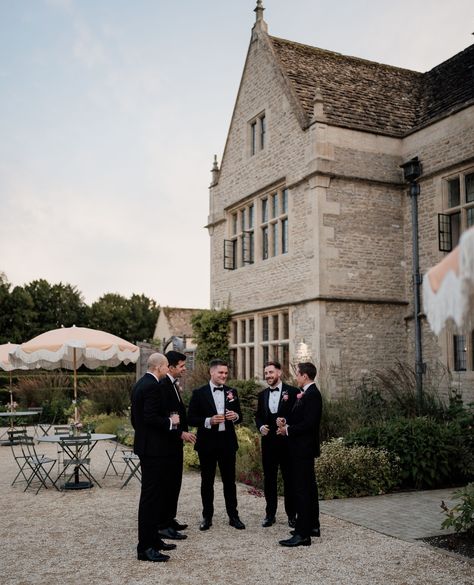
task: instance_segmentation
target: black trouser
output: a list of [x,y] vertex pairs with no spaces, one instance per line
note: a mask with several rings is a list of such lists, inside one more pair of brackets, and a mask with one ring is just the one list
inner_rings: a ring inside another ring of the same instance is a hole
[[162,496],[158,506],[158,528],[161,529],[170,527],[173,520],[176,516],[177,512],[178,502],[182,481],[183,459],[183,449],[181,444],[174,453],[163,458],[166,480],[162,482],[161,489]]
[[217,444],[215,450],[211,451],[198,451],[201,471],[201,494],[203,509],[203,518],[212,519],[214,511],[214,483],[217,464],[219,466],[223,487],[226,510],[229,517],[234,517],[238,516],[237,505],[237,500],[235,480],[235,469],[236,455],[235,451],[227,446]]
[[289,518],[294,518],[296,514],[294,499],[292,488],[291,474],[289,462],[288,446],[284,437],[268,436],[262,438],[261,444],[262,450],[262,463],[264,475],[264,491],[266,502],[266,517],[272,517],[276,515],[278,500],[278,469],[280,466],[284,487],[284,504],[286,513]]
[[158,539],[157,531],[159,520],[159,504],[162,498],[163,490],[163,476],[165,469],[165,459],[160,457],[141,457],[140,461],[142,476],[141,490],[138,513],[138,543],[137,548],[138,552],[142,552],[149,548],[154,546]]
[[313,528],[319,529],[319,507],[318,492],[314,468],[315,460],[311,457],[300,458],[293,455],[291,460],[291,468],[297,518],[295,527],[296,533],[303,537],[309,536]]

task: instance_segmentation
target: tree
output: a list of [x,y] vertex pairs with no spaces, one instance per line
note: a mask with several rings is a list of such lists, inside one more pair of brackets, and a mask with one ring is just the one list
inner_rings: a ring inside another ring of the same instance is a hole
[[26,292],[30,294],[33,302],[33,309],[34,313],[32,321],[30,325],[30,338],[49,330],[60,328],[61,326],[68,327],[73,325],[80,326],[86,326],[88,319],[88,309],[85,303],[81,292],[73,285],[60,283],[51,285],[44,279],[39,279],[31,282],[24,287]]
[[231,311],[227,309],[222,310],[201,310],[192,317],[193,335],[197,345],[196,360],[202,363],[208,363],[211,359],[218,358],[228,362],[229,356],[229,327],[231,316]]
[[0,273],[0,343],[21,343],[27,340],[31,337],[29,327],[34,314],[32,297],[20,286],[15,287],[11,290],[11,285],[8,281],[5,273]]
[[154,300],[142,295],[133,294],[130,299],[116,293],[106,293],[90,307],[90,327],[105,330],[129,341],[133,342],[151,340],[154,332],[159,313],[159,308]]

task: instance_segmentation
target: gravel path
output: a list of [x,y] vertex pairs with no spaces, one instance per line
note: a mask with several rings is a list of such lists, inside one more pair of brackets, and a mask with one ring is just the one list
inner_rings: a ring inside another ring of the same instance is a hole
[[[265,529],[260,526],[264,513],[264,500],[251,494],[246,486],[238,485],[239,513],[248,528],[239,532],[228,525],[223,502],[221,485],[217,482],[214,526],[202,534],[198,529],[200,518],[200,477],[194,473],[185,474],[180,502],[179,520],[189,523],[188,539],[172,551],[170,562],[154,564],[136,561],[136,523],[139,486],[135,479],[122,491],[119,477],[108,476],[101,482],[103,487],[79,492],[58,492],[52,489],[23,493],[23,484],[9,485],[15,474],[15,465],[9,447],[0,447],[1,490],[0,519],[0,581],[2,585],[133,584],[199,585],[210,582],[219,585],[308,585],[316,582],[325,585],[446,585],[474,585],[474,567],[471,563],[433,550],[421,544],[401,541],[326,515],[322,516],[322,538],[313,540],[313,546],[285,549],[278,545],[278,540],[289,536],[283,513],[273,527]],[[98,443],[93,455],[93,473],[100,479],[106,467],[105,443]],[[55,456],[55,446],[43,444],[40,450]]]

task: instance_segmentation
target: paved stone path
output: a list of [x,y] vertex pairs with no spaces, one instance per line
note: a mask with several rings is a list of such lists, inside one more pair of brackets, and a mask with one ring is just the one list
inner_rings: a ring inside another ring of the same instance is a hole
[[320,501],[320,509],[322,513],[360,525],[375,531],[407,541],[412,541],[422,538],[447,533],[441,529],[441,524],[445,517],[440,507],[441,501],[444,500],[450,508],[455,502],[451,497],[456,490],[450,489],[408,492],[370,497]]

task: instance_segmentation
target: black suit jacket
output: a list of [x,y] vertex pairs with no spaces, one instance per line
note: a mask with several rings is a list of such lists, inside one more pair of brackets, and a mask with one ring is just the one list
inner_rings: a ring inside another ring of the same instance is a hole
[[[260,392],[258,396],[257,409],[255,416],[255,421],[257,429],[259,432],[262,425],[270,425],[270,432],[267,436],[262,436],[262,440],[276,436],[276,423],[274,423],[274,415],[272,415],[269,409],[269,403],[270,389],[266,388]],[[296,396],[298,392],[298,389],[283,383],[277,413],[277,417],[281,417],[288,418],[296,401]]]
[[165,388],[152,374],[146,373],[135,385],[132,392],[131,417],[132,425],[135,431],[134,444],[134,451],[140,458],[147,457],[169,456],[175,452],[181,429],[170,429],[169,413],[176,409],[170,409]]
[[187,433],[188,429],[187,415],[186,408],[179,394],[168,375],[162,380],[160,381],[160,385],[164,390],[164,396],[163,398],[166,409],[170,412],[177,412],[180,417],[180,422],[178,428],[179,433],[170,434],[170,440],[176,440],[182,447],[181,432],[186,431]]
[[319,433],[322,410],[322,398],[319,390],[313,382],[307,389],[299,400],[297,400],[287,420],[289,426],[288,433],[290,454],[296,458],[318,457],[320,454],[320,446]]
[[[212,425],[210,429],[205,427],[205,419],[211,417],[217,413],[210,385],[206,385],[193,391],[190,402],[188,412],[188,424],[197,428],[197,438],[195,446],[195,451],[212,452],[223,445],[233,451],[237,451],[238,447],[238,443],[235,431],[234,425],[242,422],[242,416],[239,398],[236,390],[227,386],[223,386],[226,397],[225,404],[226,409],[234,411],[240,416],[237,423],[225,420],[225,431],[218,431],[218,425]],[[218,439],[217,434],[219,434],[219,445],[217,442]]]

